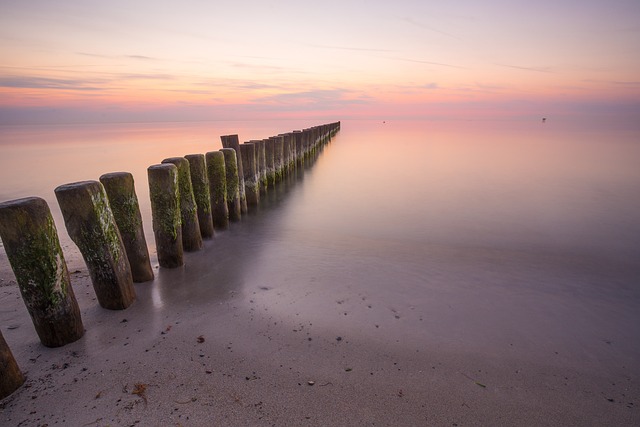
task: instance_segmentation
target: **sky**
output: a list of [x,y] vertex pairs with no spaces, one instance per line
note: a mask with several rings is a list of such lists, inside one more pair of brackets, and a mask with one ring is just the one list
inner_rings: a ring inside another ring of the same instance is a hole
[[0,124],[62,122],[222,120],[289,118],[345,119],[350,118],[519,117],[612,115],[640,121],[640,0],[450,0],[339,1],[147,0],[0,0]]

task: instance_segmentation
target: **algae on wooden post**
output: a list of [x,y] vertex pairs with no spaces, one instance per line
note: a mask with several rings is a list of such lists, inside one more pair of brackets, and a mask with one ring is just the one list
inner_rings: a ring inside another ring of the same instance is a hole
[[207,173],[209,180],[210,187],[211,203],[213,214],[213,223],[215,228],[220,230],[228,228],[229,224],[229,213],[227,203],[226,171],[224,154],[220,151],[215,151],[206,153],[206,159]]
[[67,267],[59,241],[56,228],[48,206],[45,200],[35,197],[30,197],[6,202],[0,204],[0,233],[8,259],[14,272],[19,289],[40,340],[46,347],[58,347],[78,340],[84,333],[80,311],[71,284]]
[[159,265],[165,268],[174,268],[184,265],[183,256],[182,231],[179,197],[178,174],[176,165],[169,163],[151,166],[147,169],[153,222],[153,228]]
[[137,196],[136,196],[133,175],[127,172],[115,172],[102,175],[99,180],[104,186],[114,218],[119,229],[129,262],[134,282],[146,282],[154,279],[154,274],[151,265]]
[[266,171],[266,155],[265,144],[263,140],[253,140],[248,142],[255,146],[256,166],[257,180],[259,191],[263,194],[267,192],[268,188],[267,176]]
[[55,189],[55,194],[62,212],[69,235],[79,248],[86,263],[90,274],[99,304],[104,308],[116,310],[128,308],[136,299],[130,266],[123,243],[106,195],[103,185],[97,181],[84,181],[60,186]]
[[275,187],[276,180],[275,159],[275,141],[271,138],[263,140],[263,142],[265,149],[265,164],[266,178],[267,186]]
[[283,177],[289,175],[291,168],[292,155],[291,146],[292,134],[288,133],[283,135],[283,165],[282,169],[283,173]]
[[245,143],[240,146],[240,152],[242,159],[244,171],[244,176],[247,205],[255,207],[259,205],[260,197],[259,178],[257,169],[256,150],[254,143]]
[[237,156],[236,151],[232,148],[222,148],[220,150],[224,156],[226,175],[227,201],[230,221],[237,221],[241,219],[241,206],[239,190],[239,180],[237,164]]
[[212,211],[209,180],[206,169],[205,155],[201,154],[191,154],[185,156],[190,166],[191,179],[197,210],[198,220],[202,238],[211,238],[215,235],[213,224]]
[[173,164],[177,167],[179,194],[179,200],[181,216],[182,230],[182,237],[183,247],[185,251],[196,251],[201,249],[203,245],[197,213],[197,209],[191,181],[190,169],[189,162],[183,157],[175,157],[166,159],[161,162],[165,164],[169,163]]
[[12,353],[1,332],[0,333],[0,401],[10,395],[20,387],[24,383],[25,379]]
[[248,209],[247,204],[244,177],[244,168],[242,159],[240,151],[240,147],[239,138],[237,134],[229,135],[221,136],[221,140],[223,148],[233,148],[236,152],[237,163],[238,177],[239,181],[238,184],[240,197],[241,211],[242,214],[246,214]]
[[284,165],[285,161],[284,156],[284,136],[277,136],[269,138],[273,140],[274,148],[274,167],[275,181],[276,183],[282,181],[284,174]]

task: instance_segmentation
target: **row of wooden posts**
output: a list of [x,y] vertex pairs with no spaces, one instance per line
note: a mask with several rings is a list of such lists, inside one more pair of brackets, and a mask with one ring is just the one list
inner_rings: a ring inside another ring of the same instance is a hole
[[[204,239],[213,237],[216,230],[224,229],[259,205],[261,195],[299,168],[340,130],[340,121],[259,140],[239,143],[238,135],[221,136],[222,150],[171,158],[148,168],[148,174],[154,234],[159,265],[165,269],[183,266],[183,251],[196,251],[202,248]],[[86,181],[59,186],[54,190],[68,233],[81,252],[90,274],[99,305],[107,309],[117,310],[128,308],[136,298],[133,282],[146,282],[154,279],[132,175],[126,172],[103,174],[98,181]],[[73,292],[68,271],[52,216],[45,200],[36,196],[0,203],[0,234],[23,299],[42,344],[48,347],[58,347],[78,340],[84,333],[80,310]],[[0,332],[0,399],[9,395],[24,383],[24,378],[6,342]]]

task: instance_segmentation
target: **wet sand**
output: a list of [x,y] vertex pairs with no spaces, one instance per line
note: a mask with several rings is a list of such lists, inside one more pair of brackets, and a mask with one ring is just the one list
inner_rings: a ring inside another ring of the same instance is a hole
[[[207,243],[202,252],[188,254],[185,268],[173,270],[156,269],[156,281],[136,285],[138,301],[126,311],[109,311],[98,307],[85,266],[73,245],[64,248],[82,313],[87,334],[78,342],[53,350],[40,345],[3,254],[0,260],[0,326],[28,380],[24,386],[1,403],[0,423],[7,426],[220,425],[608,425],[631,426],[640,424],[640,397],[637,325],[619,326],[635,319],[625,304],[576,291],[550,297],[544,290],[518,286],[517,292],[508,291],[509,283],[530,280],[544,263],[547,282],[584,282],[585,276],[598,281],[598,273],[531,254],[505,260],[504,254],[460,252],[452,263],[451,248],[395,246],[396,259],[381,260],[375,242],[346,239],[327,245],[327,235],[297,235],[299,245],[291,246],[290,237],[273,238],[273,232],[283,224],[277,208],[248,218]],[[427,287],[421,295],[411,290],[416,284]],[[313,265],[299,263],[310,257],[316,260]],[[608,272],[610,279],[624,272]]]
[[[56,350],[43,347],[38,340],[3,251],[0,249],[0,327],[27,379],[26,385],[0,403],[0,426],[157,426],[246,425],[525,426],[640,426],[640,297],[635,198],[636,175],[592,172],[601,162],[583,160],[584,168],[569,169],[560,161],[545,170],[522,154],[528,146],[506,151],[507,143],[482,158],[491,145],[456,143],[433,135],[426,146],[422,129],[417,135],[410,164],[400,149],[391,163],[388,155],[358,163],[363,140],[372,153],[383,153],[392,137],[376,129],[366,134],[346,127],[301,180],[270,194],[259,210],[206,243],[203,251],[187,254],[185,267],[173,270],[155,268],[156,280],[136,285],[137,301],[124,312],[99,308],[84,263],[56,220],[86,330],[83,339]],[[549,141],[549,154],[534,140],[540,159],[557,159],[558,143]],[[389,163],[399,166],[381,180],[380,168]],[[397,183],[418,182],[419,194],[414,187]]]

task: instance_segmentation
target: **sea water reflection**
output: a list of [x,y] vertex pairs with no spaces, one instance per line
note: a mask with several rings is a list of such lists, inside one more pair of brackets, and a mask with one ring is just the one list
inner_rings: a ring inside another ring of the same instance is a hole
[[[563,128],[552,122],[408,122],[344,121],[340,132],[301,179],[255,213],[209,243],[202,253],[190,254],[184,272],[160,271],[154,301],[158,310],[179,300],[201,302],[238,292],[254,293],[267,288],[260,300],[273,316],[294,320],[301,313],[315,324],[373,338],[388,317],[398,324],[386,324],[385,337],[453,343],[487,351],[520,341],[523,354],[565,345],[569,356],[595,349],[600,336],[614,337],[630,360],[640,355],[635,326],[639,320],[640,290],[636,284],[640,273],[640,171],[636,164],[640,154],[639,133],[602,129]],[[146,167],[167,157],[220,149],[219,134],[238,133],[243,141],[311,125],[285,122],[269,124],[220,123],[145,125],[119,125],[3,130],[0,145],[0,200],[35,195],[49,200],[62,238],[65,234],[52,189],[66,182],[97,178],[103,173],[126,169],[134,174],[152,257],[154,253],[146,175]]]

